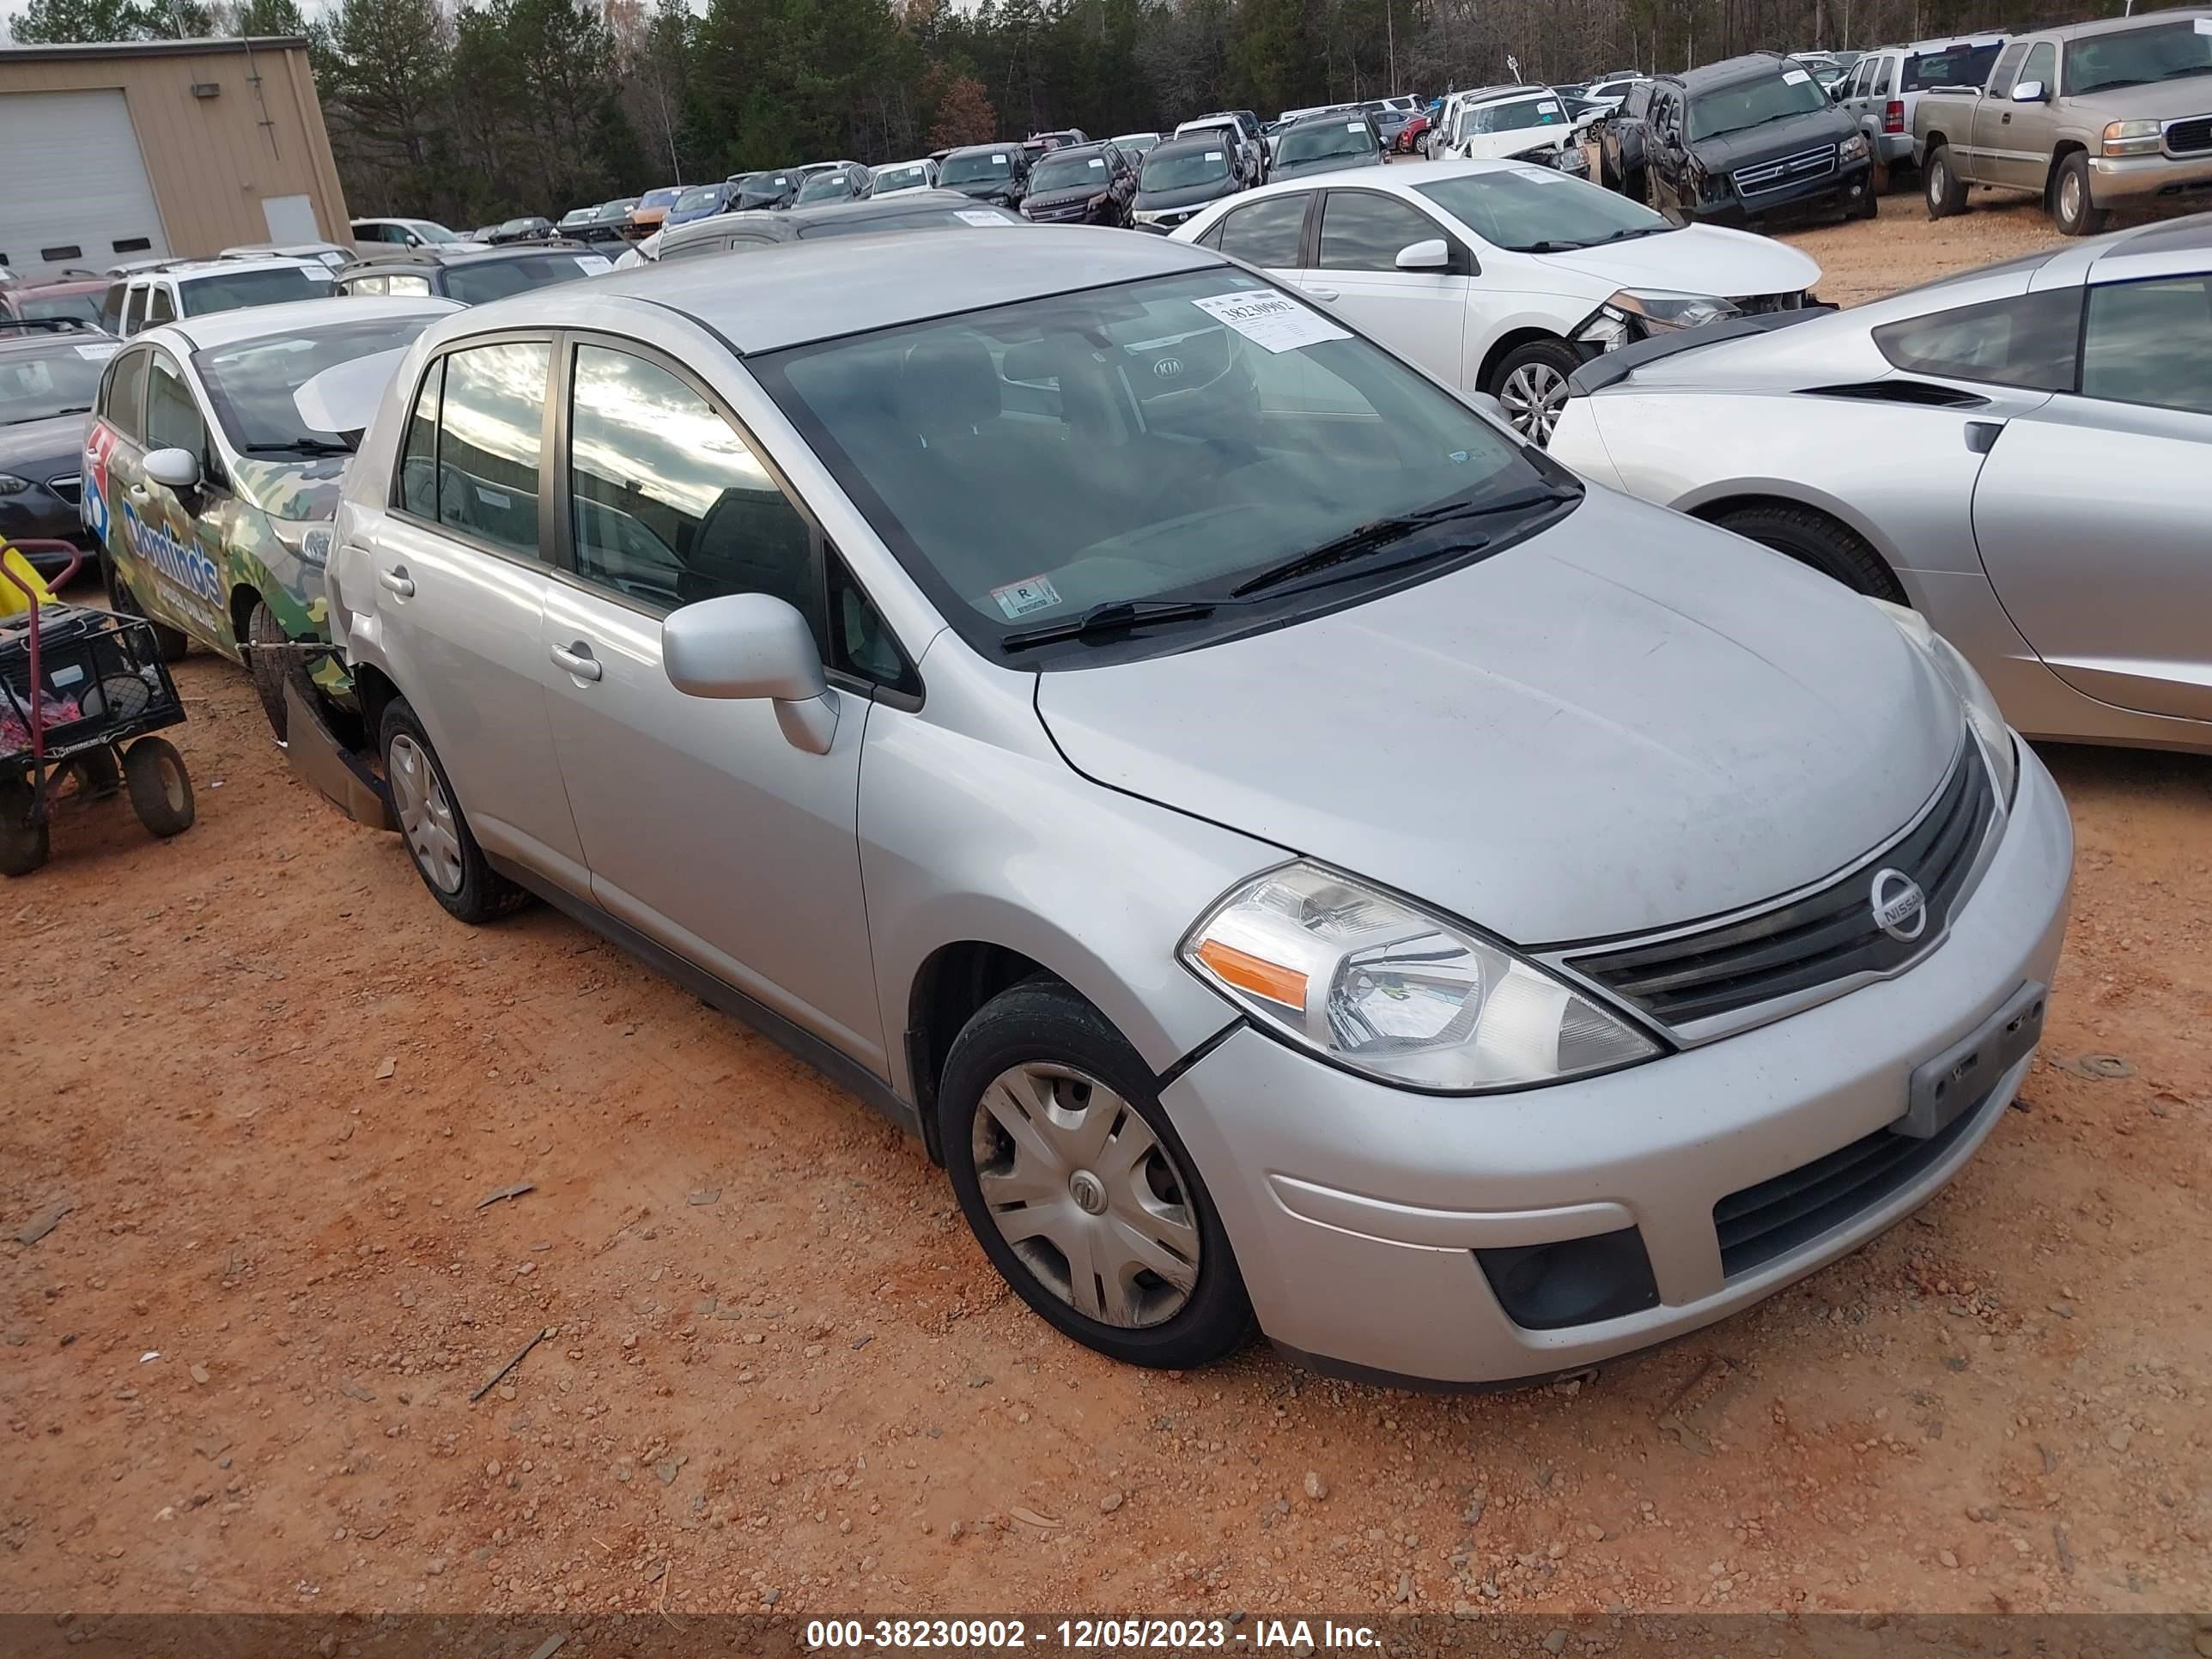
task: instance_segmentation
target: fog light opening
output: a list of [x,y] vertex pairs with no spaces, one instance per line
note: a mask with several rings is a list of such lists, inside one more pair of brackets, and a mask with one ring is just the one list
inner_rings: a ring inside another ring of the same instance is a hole
[[1657,1305],[1659,1297],[1648,1255],[1638,1229],[1631,1227],[1603,1234],[1535,1245],[1475,1250],[1474,1255],[1503,1310],[1515,1324],[1528,1329],[1556,1329],[1615,1318]]

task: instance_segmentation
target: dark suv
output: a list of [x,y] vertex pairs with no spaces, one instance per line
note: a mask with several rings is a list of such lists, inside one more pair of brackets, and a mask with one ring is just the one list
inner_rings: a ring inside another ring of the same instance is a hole
[[[1640,173],[1648,204],[1678,223],[1698,221],[1742,224],[1828,212],[1870,220],[1876,213],[1869,142],[1851,118],[1836,107],[1809,70],[1775,54],[1759,53],[1733,58],[1680,74],[1654,78],[1640,118],[1626,108],[1607,123],[1607,168],[1626,190]],[[1631,144],[1640,151],[1640,168],[1629,160]]]
[[1018,143],[963,146],[948,152],[940,161],[939,186],[957,191],[976,200],[1011,209],[1018,209],[1026,193],[1031,159]]
[[1032,222],[1095,224],[1124,228],[1130,223],[1130,204],[1139,189],[1136,169],[1120,148],[1109,142],[1056,148],[1033,162],[1021,212]]

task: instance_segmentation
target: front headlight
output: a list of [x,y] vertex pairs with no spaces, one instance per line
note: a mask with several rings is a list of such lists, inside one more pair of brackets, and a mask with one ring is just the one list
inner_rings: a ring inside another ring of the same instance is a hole
[[327,521],[307,522],[271,521],[280,541],[305,563],[319,568],[327,563],[332,544],[332,527]]
[[2161,123],[2152,119],[2130,119],[2109,123],[2104,127],[2102,134],[2102,152],[2106,156],[2117,157],[2156,154],[2161,149],[2162,137]]
[[1864,133],[1855,133],[1841,143],[1838,149],[1839,159],[1842,162],[1850,163],[1866,159],[1871,151],[1869,142]]
[[1727,300],[1715,296],[1666,291],[1624,289],[1612,295],[1577,335],[1578,340],[1597,343],[1608,351],[1633,340],[1741,315],[1739,308]]
[[1662,1051],[1653,1040],[1552,975],[1472,931],[1319,866],[1300,861],[1270,871],[1236,890],[1192,929],[1179,951],[1182,962],[1267,1030],[1346,1068],[1395,1085],[1437,1092],[1464,1093],[1522,1088],[1617,1068],[1653,1058]]
[[1970,663],[1917,611],[1884,600],[1870,599],[1925,656],[1946,683],[1959,696],[1967,720],[1984,753],[2002,800],[2010,807],[2020,768],[2014,735],[1984,682]]
[[0,497],[14,496],[28,491],[33,487],[33,481],[14,475],[0,473]]
[[1158,210],[1140,210],[1133,211],[1132,218],[1133,222],[1139,224],[1153,224],[1162,222],[1166,216]]

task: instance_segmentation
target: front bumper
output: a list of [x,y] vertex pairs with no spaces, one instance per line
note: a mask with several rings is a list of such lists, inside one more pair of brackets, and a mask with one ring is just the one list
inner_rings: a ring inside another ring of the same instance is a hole
[[304,696],[289,677],[284,687],[287,712],[286,758],[292,771],[352,820],[373,829],[392,832],[399,828],[385,782],[356,752],[347,746],[333,731],[319,699]]
[[2179,159],[2160,155],[2118,158],[2091,157],[2091,197],[2095,206],[2106,207],[2122,204],[2140,204],[2158,199],[2212,194],[2212,153]]
[[[1460,1386],[1553,1376],[1674,1339],[1749,1305],[1890,1228],[1948,1183],[1995,1127],[2033,1060],[2018,1060],[1906,1174],[1816,1234],[1733,1274],[1725,1268],[1714,1206],[1881,1132],[1907,1113],[1911,1074],[1993,1018],[2028,984],[2050,985],[2063,937],[2073,840],[2064,803],[2041,763],[2023,745],[2018,794],[1999,848],[1946,942],[1905,973],[1774,1024],[1607,1076],[1517,1094],[1458,1098],[1416,1096],[1334,1070],[1247,1026],[1173,1083],[1162,1097],[1218,1206],[1261,1325],[1273,1340],[1324,1369],[1393,1380]],[[1632,1227],[1648,1258],[1656,1299],[1638,1310],[1562,1328],[1529,1329],[1509,1317],[1474,1252],[1610,1235]]]
[[[80,504],[64,497],[43,481],[35,481],[30,489],[15,496],[0,497],[0,537],[10,541],[58,541],[70,543],[88,555],[98,552],[98,539],[83,526]],[[24,556],[41,575],[51,575],[68,562],[64,555],[39,553]]]
[[1861,202],[1871,188],[1871,160],[1841,166],[1834,172],[1746,198],[1731,191],[1728,198],[1702,200],[1687,210],[1690,217],[1701,223],[1741,226],[1767,221],[1846,210]]

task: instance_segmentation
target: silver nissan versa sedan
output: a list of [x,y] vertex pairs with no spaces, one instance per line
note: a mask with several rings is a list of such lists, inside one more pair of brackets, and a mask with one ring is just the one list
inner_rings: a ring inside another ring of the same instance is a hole
[[1461,398],[1284,289],[1201,246],[1048,228],[791,247],[534,291],[434,324],[407,356],[348,474],[329,573],[332,620],[377,742],[374,757],[295,738],[301,769],[362,817],[398,827],[435,901],[473,923],[533,892],[775,1035],[923,1137],[995,1267],[1045,1320],[1105,1354],[1160,1367],[1212,1360],[1257,1324],[1280,1346],[1330,1370],[1455,1384],[1556,1375],[1680,1334],[1752,1303],[1890,1226],[1954,1176],[2001,1118],[2037,1042],[2068,905],[2071,830],[2057,792],[1960,659],[1923,624],[1728,534],[1578,482]]

